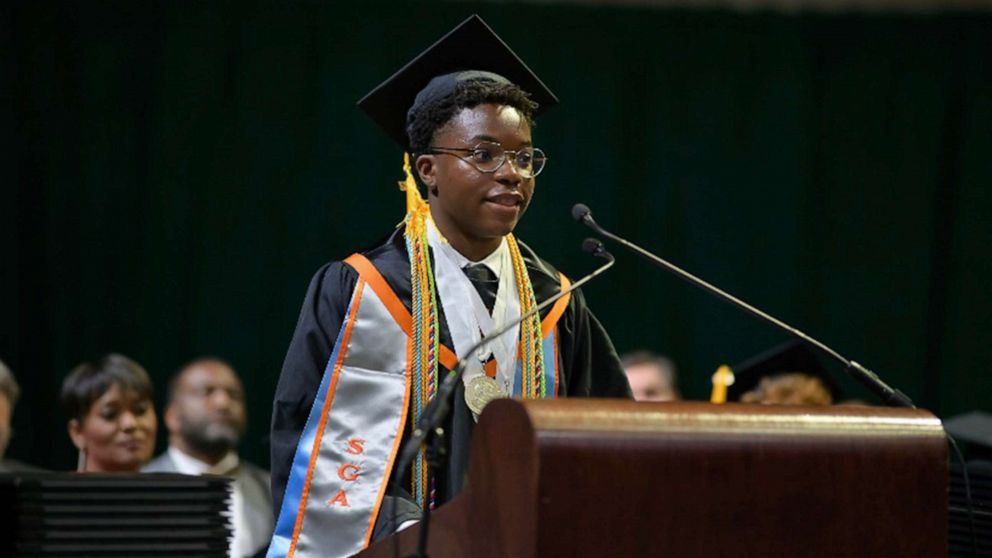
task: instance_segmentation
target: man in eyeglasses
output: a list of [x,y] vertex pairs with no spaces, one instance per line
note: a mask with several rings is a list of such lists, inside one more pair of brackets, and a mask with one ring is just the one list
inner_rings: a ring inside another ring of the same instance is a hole
[[[403,223],[384,244],[321,268],[311,283],[281,375],[274,402],[272,440],[273,491],[279,517],[268,556],[347,556],[418,516],[423,505],[441,505],[460,491],[466,476],[472,427],[485,404],[497,397],[547,398],[561,396],[630,397],[630,389],[611,341],[577,291],[473,354],[468,353],[477,340],[522,316],[569,284],[567,279],[511,235],[534,194],[535,181],[548,159],[532,142],[533,118],[558,100],[479,17],[471,17],[365,97],[359,104],[408,154],[406,168],[407,215]],[[461,359],[468,362],[445,425],[448,461],[435,471],[421,454],[407,470],[391,470],[399,447],[419,419],[445,374]],[[399,481],[400,489],[387,486],[391,479]],[[399,514],[390,515],[395,497]]]

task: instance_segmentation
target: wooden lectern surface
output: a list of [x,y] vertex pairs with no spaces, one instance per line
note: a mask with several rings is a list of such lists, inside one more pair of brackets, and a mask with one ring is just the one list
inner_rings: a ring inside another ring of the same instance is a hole
[[[937,558],[946,556],[947,452],[941,422],[927,411],[868,407],[812,407],[690,403],[637,403],[629,401],[572,399],[537,401],[500,400],[488,405],[476,429],[466,490],[432,516],[429,553],[430,557],[590,557],[594,556],[749,557],[906,557]],[[415,547],[417,526],[370,548],[360,556],[377,557],[405,556]]]

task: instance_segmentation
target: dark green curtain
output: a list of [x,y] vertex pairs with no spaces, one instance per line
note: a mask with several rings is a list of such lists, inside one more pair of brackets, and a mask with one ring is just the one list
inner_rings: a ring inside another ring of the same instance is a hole
[[[121,351],[147,366],[161,394],[177,366],[207,353],[230,360],[246,380],[251,413],[245,454],[265,465],[270,399],[307,283],[318,266],[378,240],[401,218],[400,153],[354,106],[354,101],[469,12],[466,4],[123,2],[52,3],[23,1],[0,8],[0,123],[6,139],[0,173],[0,357],[11,366],[24,388],[10,455],[53,468],[71,468],[74,456],[56,400],[61,381],[71,366],[109,351]],[[854,16],[747,14],[494,3],[476,8],[561,97],[562,105],[539,122],[535,137],[551,159],[518,235],[574,278],[597,265],[577,249],[588,232],[568,218],[577,200],[591,205],[599,222],[839,348],[942,416],[990,404],[992,272],[987,245],[992,236],[992,85],[990,15]],[[691,398],[708,398],[710,375],[720,363],[734,363],[785,339],[783,335],[616,249],[618,266],[586,291],[621,352],[644,347],[670,354],[679,365],[682,389]],[[847,396],[873,400],[847,380]]]

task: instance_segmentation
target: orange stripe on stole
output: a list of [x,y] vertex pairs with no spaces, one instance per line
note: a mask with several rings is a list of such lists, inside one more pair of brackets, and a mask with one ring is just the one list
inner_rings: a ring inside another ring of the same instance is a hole
[[[548,336],[555,327],[558,321],[566,310],[571,297],[570,293],[556,301],[549,313],[542,322],[541,331],[542,339]],[[571,284],[568,278],[563,274],[559,273],[561,291],[566,290]]]
[[[375,266],[363,254],[354,253],[343,261],[352,266],[369,285],[384,304],[396,323],[408,337],[412,338],[412,316]],[[458,359],[453,351],[445,345],[439,343],[439,360],[442,365],[451,371],[457,365]]]

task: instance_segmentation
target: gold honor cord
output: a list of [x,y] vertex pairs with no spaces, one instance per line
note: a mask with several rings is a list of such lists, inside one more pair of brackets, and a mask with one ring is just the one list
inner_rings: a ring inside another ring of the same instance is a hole
[[[410,264],[411,282],[412,337],[411,368],[412,410],[410,414],[411,425],[416,425],[437,388],[439,347],[436,291],[428,248],[426,221],[429,211],[428,205],[421,196],[412,173],[410,156],[405,152],[403,168],[406,180],[399,182],[400,190],[406,193],[405,237]],[[411,493],[421,508],[429,497],[428,470],[425,454],[422,450],[412,464],[411,477]]]

